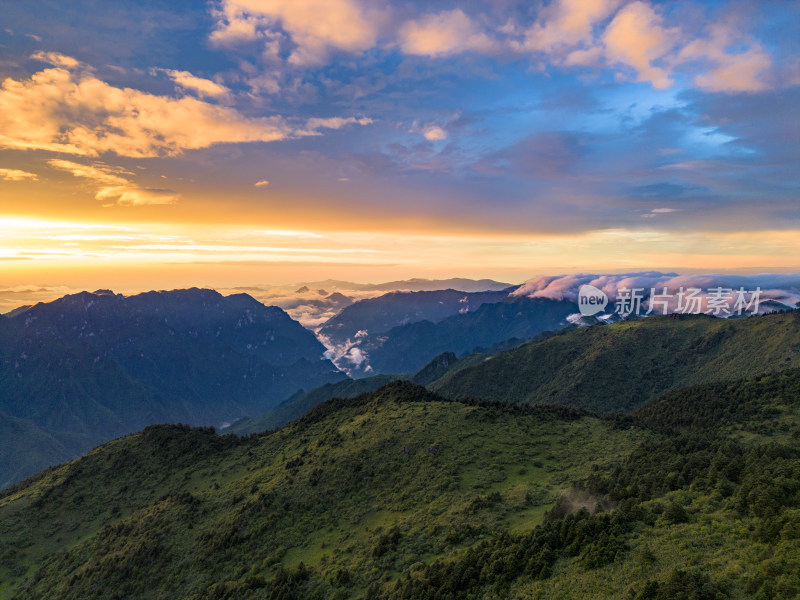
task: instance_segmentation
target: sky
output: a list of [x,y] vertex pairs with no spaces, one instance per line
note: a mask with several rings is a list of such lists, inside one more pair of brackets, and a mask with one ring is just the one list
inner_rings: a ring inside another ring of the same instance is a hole
[[226,287],[334,278],[364,282],[420,277],[486,277],[517,283],[542,275],[645,270],[747,273],[800,271],[800,1],[680,1],[605,0],[398,2],[375,0],[112,0],[0,2],[0,305],[24,301],[24,290],[111,288],[126,291],[194,286]]

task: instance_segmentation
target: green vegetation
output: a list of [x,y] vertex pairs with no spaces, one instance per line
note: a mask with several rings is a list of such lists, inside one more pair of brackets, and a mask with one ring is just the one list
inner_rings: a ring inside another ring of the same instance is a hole
[[649,435],[640,430],[621,430],[596,418],[565,409],[511,407],[447,402],[409,383],[397,382],[374,394],[324,403],[301,419],[276,432],[248,438],[218,436],[209,431],[172,426],[153,427],[102,446],[81,459],[46,472],[3,493],[0,499],[0,528],[3,532],[0,597],[48,598],[101,597],[248,597],[244,585],[266,590],[285,576],[289,588],[302,582],[300,598],[341,588],[344,598],[390,580],[421,562],[456,553],[503,530],[525,532],[535,527],[569,482],[589,475],[592,464],[615,457]]
[[766,372],[800,367],[800,311],[794,311],[740,319],[717,319],[706,316],[660,316],[566,331],[496,355],[474,366],[447,373],[428,387],[448,398],[479,397],[488,400],[525,403],[567,405],[603,413],[628,411],[642,405],[667,390],[707,382],[742,379]]
[[449,371],[455,368],[459,360],[455,353],[451,352],[444,352],[434,358],[411,377],[410,381],[417,385],[425,386],[435,381],[440,378]]
[[398,381],[367,395],[326,401],[279,431],[241,438],[183,426],[156,426],[99,447],[83,458],[45,472],[0,494],[0,598],[382,598],[386,599],[601,598],[789,599],[800,589],[800,370],[794,369],[734,382],[693,386],[668,393],[628,416],[599,417],[567,407],[488,403],[476,400],[448,401],[408,382]]
[[390,375],[376,375],[376,376],[353,380],[349,379],[335,383],[329,383],[319,387],[307,393],[300,392],[277,407],[256,418],[247,418],[237,421],[229,427],[222,429],[221,433],[230,433],[238,435],[247,435],[277,429],[294,420],[299,418],[323,402],[336,398],[353,398],[361,394],[374,391],[401,377]]
[[0,489],[6,487],[30,474],[35,473],[54,464],[64,462],[79,452],[70,451],[65,444],[28,420],[19,419],[0,413]]

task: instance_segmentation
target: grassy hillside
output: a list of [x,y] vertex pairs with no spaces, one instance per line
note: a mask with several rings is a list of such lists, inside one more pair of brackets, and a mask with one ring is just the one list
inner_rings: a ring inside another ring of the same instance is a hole
[[28,420],[18,419],[0,412],[0,489],[8,486],[30,474],[38,472],[52,465],[64,462],[75,455],[75,451],[47,432]]
[[255,590],[288,575],[297,578],[301,561],[309,573],[301,597],[315,597],[310,590],[343,589],[345,598],[391,578],[421,562],[450,554],[502,530],[525,531],[533,528],[571,480],[588,475],[594,463],[616,459],[649,434],[636,430],[620,430],[593,417],[562,409],[535,408],[523,410],[445,402],[420,388],[400,381],[371,395],[325,403],[300,420],[275,433],[244,439],[174,426],[153,427],[102,446],[84,458],[45,473],[4,493],[0,500],[0,528],[3,532],[0,597],[40,598],[117,597],[158,598],[216,597],[210,590],[228,590],[232,597],[250,597],[232,590],[251,586]]
[[[278,432],[243,438],[179,426],[156,426],[97,448],[86,457],[44,473],[0,494],[0,598],[452,598],[793,598],[800,587],[800,432],[799,405],[800,371],[789,371],[725,388],[689,388],[657,402],[677,402],[702,416],[686,421],[684,413],[642,409],[634,416],[603,419],[566,408],[449,402],[405,381],[353,399],[328,401]],[[733,394],[734,406],[719,414],[719,400]]]
[[224,434],[230,433],[242,436],[277,429],[302,416],[318,405],[334,398],[353,398],[361,394],[374,391],[399,378],[392,375],[376,375],[376,376],[353,380],[349,379],[335,383],[329,383],[314,389],[307,393],[300,393],[273,409],[256,418],[248,418],[238,421],[231,426],[220,431]]
[[662,316],[572,330],[501,353],[474,366],[448,373],[430,385],[430,389],[450,398],[471,397],[518,403],[543,403],[573,406],[600,412],[632,410],[667,390],[689,385],[720,380],[733,380],[775,370],[800,366],[800,310],[743,319],[723,320],[705,316]]

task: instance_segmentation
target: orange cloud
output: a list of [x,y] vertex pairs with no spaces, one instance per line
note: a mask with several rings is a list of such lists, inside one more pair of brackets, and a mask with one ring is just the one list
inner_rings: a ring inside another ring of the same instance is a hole
[[306,125],[306,129],[312,132],[322,128],[337,130],[351,124],[368,125],[373,123],[372,119],[364,117],[357,118],[353,117],[332,117],[330,118],[312,118],[307,120]]
[[670,74],[666,69],[652,64],[663,56],[675,45],[679,32],[678,28],[662,28],[662,17],[649,5],[638,1],[629,4],[620,10],[606,29],[603,36],[607,57],[612,63],[617,62],[632,67],[637,73],[637,80],[649,82],[657,89],[664,89],[672,85]]
[[714,92],[751,92],[765,90],[767,86],[763,79],[772,67],[771,59],[760,44],[754,43],[744,52],[728,54],[727,49],[735,42],[739,43],[738,37],[728,26],[715,25],[710,28],[711,34],[708,39],[695,40],[682,49],[678,56],[678,60],[686,61],[697,60],[713,65],[707,72],[697,75],[693,81],[698,87]]
[[55,52],[49,52],[39,51],[30,56],[32,59],[39,60],[52,65],[68,68],[76,68],[81,65],[79,61],[71,57]]
[[431,126],[425,129],[423,134],[426,139],[430,141],[441,141],[447,139],[447,132],[442,128],[438,126]]
[[473,50],[485,52],[490,50],[496,45],[460,8],[435,14],[429,14],[418,19],[405,22],[398,31],[398,41],[403,51],[408,54],[435,56],[446,55]]
[[164,71],[177,85],[186,90],[194,92],[202,96],[219,99],[226,97],[230,94],[230,90],[226,87],[208,79],[200,78],[187,71],[182,71],[165,69]]
[[[583,43],[592,45],[594,36],[593,32],[594,26],[609,16],[620,4],[621,0],[560,0],[547,7],[542,18],[525,32],[525,39],[517,49],[551,52],[565,46],[573,46]],[[577,64],[577,58],[573,57],[572,63]]]
[[599,46],[595,46],[591,48],[575,50],[571,52],[564,58],[563,63],[566,66],[591,66],[599,64],[603,56],[603,48]]
[[16,169],[12,169],[0,168],[0,179],[8,181],[14,181],[37,180],[38,176],[34,173]]
[[321,64],[326,58],[331,48],[355,53],[374,47],[378,31],[378,18],[354,0],[223,0],[221,8],[217,13],[217,27],[210,37],[213,42],[224,45],[267,38],[266,31],[273,31],[278,22],[296,46],[288,62],[299,65]]
[[176,194],[160,190],[143,189],[119,174],[128,173],[119,169],[97,165],[85,165],[61,159],[53,159],[48,162],[52,167],[70,172],[73,176],[88,179],[100,186],[95,195],[97,200],[113,202],[120,205],[134,206],[152,204],[172,204],[179,198]]
[[37,149],[89,156],[110,152],[129,157],[152,157],[165,154],[176,155],[187,149],[205,148],[217,143],[232,142],[266,142],[284,139],[292,133],[281,117],[247,118],[234,109],[210,104],[191,97],[175,98],[154,95],[128,88],[116,88],[98,79],[88,70],[75,71],[58,67],[43,70],[22,81],[7,78],[0,89],[0,147],[19,149]]

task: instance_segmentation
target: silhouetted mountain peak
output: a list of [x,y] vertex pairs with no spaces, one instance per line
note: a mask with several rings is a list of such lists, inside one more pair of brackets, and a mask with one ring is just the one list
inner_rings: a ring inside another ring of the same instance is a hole
[[327,296],[326,299],[333,302],[338,303],[350,302],[351,300],[350,298],[338,292],[334,292]]

